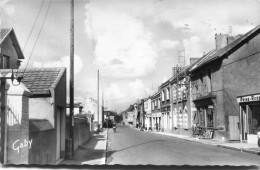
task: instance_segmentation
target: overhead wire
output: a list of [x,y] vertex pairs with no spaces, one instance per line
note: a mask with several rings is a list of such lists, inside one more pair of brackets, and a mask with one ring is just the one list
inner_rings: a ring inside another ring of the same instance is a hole
[[41,27],[35,42],[34,44],[28,60],[22,76],[24,76],[24,74],[30,61],[32,55],[34,51],[36,45],[40,36],[44,25],[49,12],[50,7],[52,2],[52,0],[50,0],[47,10],[46,14],[45,15],[44,20]]
[[45,0],[42,0],[42,2],[39,10],[37,16],[31,29],[28,37],[24,46],[22,50],[24,52],[25,47],[26,47],[29,40],[33,31],[38,19],[40,14],[42,10],[43,5]]

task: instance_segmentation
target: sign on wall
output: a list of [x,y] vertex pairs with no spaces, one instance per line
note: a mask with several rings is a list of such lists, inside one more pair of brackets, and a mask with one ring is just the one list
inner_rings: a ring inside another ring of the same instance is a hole
[[260,94],[256,94],[258,95],[252,95],[240,97],[237,98],[237,102],[240,103],[247,102],[260,101]]

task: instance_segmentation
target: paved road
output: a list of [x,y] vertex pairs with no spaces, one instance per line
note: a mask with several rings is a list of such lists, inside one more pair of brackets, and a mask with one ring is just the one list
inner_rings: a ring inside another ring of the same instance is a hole
[[115,133],[109,128],[108,143],[107,164],[111,165],[115,164],[128,165],[193,165],[225,165],[242,166],[240,165],[249,166],[260,166],[260,156],[252,154],[221,148],[214,146],[199,143],[195,142],[185,141],[177,138],[146,132],[141,131],[121,125],[118,125],[117,129],[117,133]]

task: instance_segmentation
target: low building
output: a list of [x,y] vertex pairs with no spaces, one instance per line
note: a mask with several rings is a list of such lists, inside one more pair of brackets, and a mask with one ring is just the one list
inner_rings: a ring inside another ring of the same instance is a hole
[[[32,68],[24,70],[18,70],[18,75],[23,75],[22,83],[18,86],[10,83],[10,91],[7,91],[8,109],[8,146],[6,159],[6,163],[11,164],[56,164],[65,157],[65,141],[66,119],[66,68],[44,68],[30,69]],[[15,94],[13,85],[19,88],[18,95]],[[2,73],[10,73],[12,70],[2,70]]]

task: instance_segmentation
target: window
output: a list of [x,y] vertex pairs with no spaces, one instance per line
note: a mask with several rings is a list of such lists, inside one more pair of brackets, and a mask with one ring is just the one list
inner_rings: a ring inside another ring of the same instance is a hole
[[166,88],[166,100],[169,100],[169,88]]
[[3,55],[1,61],[1,68],[4,69],[9,69],[10,67],[10,57],[5,55]]
[[207,72],[207,88],[208,92],[211,92],[212,91],[211,86],[211,69],[208,69]]
[[160,107],[160,98],[158,98],[158,110]]
[[176,101],[176,96],[177,98],[176,94],[176,90],[175,86],[174,86],[172,94],[173,98],[173,103],[177,102]]
[[164,94],[164,92],[163,89],[161,94],[162,96],[162,101],[164,101],[164,97],[165,99]]
[[260,105],[249,105],[248,120],[249,130],[249,134],[257,134],[258,130],[259,127],[260,129]]

